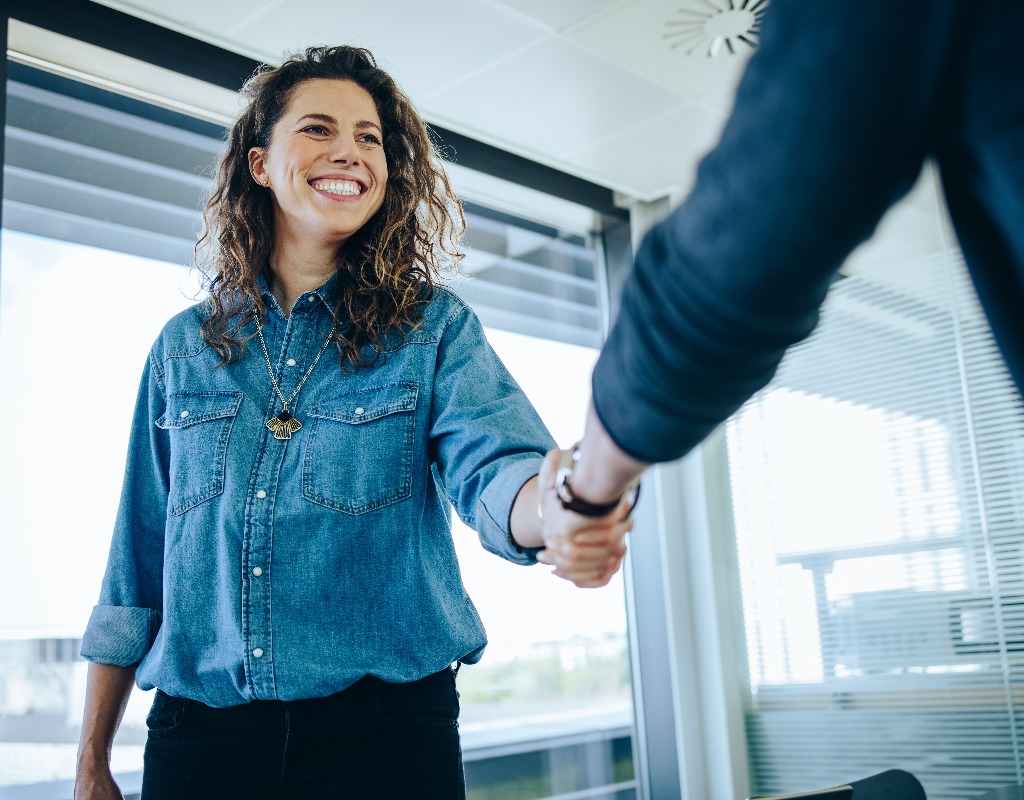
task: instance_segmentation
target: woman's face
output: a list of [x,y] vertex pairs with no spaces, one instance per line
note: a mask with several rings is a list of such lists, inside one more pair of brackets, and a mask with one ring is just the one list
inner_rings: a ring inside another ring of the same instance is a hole
[[348,80],[312,79],[297,85],[292,91],[286,108],[272,130],[268,148],[253,147],[249,153],[250,169],[254,178],[272,192],[274,205],[274,232],[277,242],[295,240],[310,244],[340,246],[375,214],[383,203],[388,179],[388,168],[383,146],[383,131],[374,101],[369,93],[357,84]]

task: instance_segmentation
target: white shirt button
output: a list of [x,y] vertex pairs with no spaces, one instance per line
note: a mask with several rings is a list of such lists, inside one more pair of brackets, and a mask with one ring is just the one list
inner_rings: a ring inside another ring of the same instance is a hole
[[287,366],[292,367],[296,366],[297,361],[293,358],[289,358],[286,362]]
[[252,651],[252,655],[256,658],[261,658],[264,654],[264,649],[257,647]]
[[317,296],[312,294],[307,297],[308,302],[315,302]]
[[256,497],[259,499],[264,499],[268,496],[266,491],[261,489],[256,492]]
[[187,410],[182,410],[180,413],[179,417],[183,419],[187,417],[188,417],[190,412]]
[[257,566],[252,569],[252,574],[257,577],[262,576],[263,572],[262,568]]
[[357,415],[362,415],[365,411],[366,410],[362,407],[357,407],[353,412]]

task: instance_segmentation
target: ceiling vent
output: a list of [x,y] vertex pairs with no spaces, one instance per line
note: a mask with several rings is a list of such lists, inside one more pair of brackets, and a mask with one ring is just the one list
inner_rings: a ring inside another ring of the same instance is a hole
[[685,0],[684,4],[677,9],[673,17],[665,22],[664,40],[674,49],[685,48],[686,55],[701,55],[714,58],[724,51],[735,56],[739,50],[757,47],[761,21],[768,4],[766,0]]

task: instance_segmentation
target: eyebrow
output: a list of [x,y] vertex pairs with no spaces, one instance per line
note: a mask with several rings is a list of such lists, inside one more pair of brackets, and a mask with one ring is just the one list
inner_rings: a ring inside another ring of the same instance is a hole
[[[299,122],[308,119],[312,119],[325,122],[331,124],[337,124],[337,120],[329,115],[321,113],[308,113],[299,118]],[[373,128],[382,133],[381,127],[377,124],[368,120],[361,120],[356,122],[354,127],[359,128]]]

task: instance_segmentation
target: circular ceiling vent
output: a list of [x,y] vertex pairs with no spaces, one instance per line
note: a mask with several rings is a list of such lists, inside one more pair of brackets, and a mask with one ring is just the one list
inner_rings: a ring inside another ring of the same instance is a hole
[[737,54],[741,44],[753,48],[757,46],[761,20],[767,6],[767,0],[684,0],[684,5],[678,8],[672,18],[666,21],[664,38],[672,48],[684,48],[687,55],[704,55],[716,58],[724,49],[731,55]]

